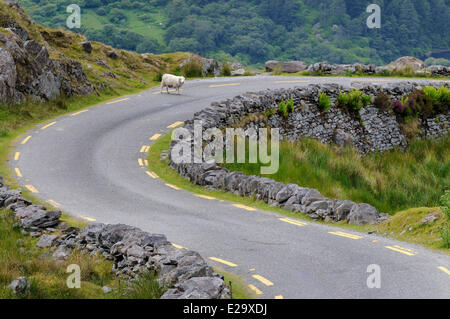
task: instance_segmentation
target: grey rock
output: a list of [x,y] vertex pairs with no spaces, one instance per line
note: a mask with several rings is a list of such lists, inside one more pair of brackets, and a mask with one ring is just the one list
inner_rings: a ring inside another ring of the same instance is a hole
[[362,225],[371,224],[375,224],[377,223],[377,219],[379,215],[378,211],[372,206],[368,204],[359,204],[353,206],[347,218],[349,224]]
[[64,260],[68,258],[69,257],[71,253],[71,249],[69,247],[62,245],[60,245],[54,252],[52,255],[52,259],[57,260]]
[[83,42],[80,43],[80,44],[85,52],[89,53],[90,54],[92,53],[93,49],[91,42],[87,41]]
[[40,210],[20,220],[20,224],[22,228],[29,229],[35,227],[40,229],[44,229],[50,227],[57,226],[59,219],[61,216],[61,211],[46,211]]
[[8,287],[9,288],[18,296],[26,296],[30,288],[30,284],[27,278],[25,277],[19,277],[19,278],[13,281]]
[[57,238],[57,236],[55,235],[50,235],[44,234],[39,240],[36,245],[41,248],[45,248],[52,247],[54,244]]
[[282,72],[287,73],[295,73],[303,71],[307,69],[307,65],[304,62],[300,61],[288,61],[290,62],[275,61],[271,60],[273,61],[268,61],[265,63],[266,71],[271,72],[279,68]]
[[435,221],[439,219],[435,214],[431,213],[430,213],[422,219],[420,223],[420,225],[426,225],[434,223]]

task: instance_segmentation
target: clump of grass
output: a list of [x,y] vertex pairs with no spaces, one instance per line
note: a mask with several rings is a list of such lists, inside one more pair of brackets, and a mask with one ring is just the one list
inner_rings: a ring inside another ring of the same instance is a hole
[[193,58],[185,64],[181,69],[181,73],[187,78],[203,77],[202,65],[201,61],[198,59]]
[[226,61],[223,65],[222,70],[222,75],[225,76],[231,76],[231,74],[232,70],[230,66]]
[[329,110],[331,107],[331,100],[329,96],[324,92],[321,92],[319,96],[318,105],[319,108],[321,112],[325,112]]
[[289,114],[293,112],[295,108],[293,100],[293,98],[288,99],[290,100],[285,101],[281,101],[278,107],[278,113],[284,117],[285,118],[286,118],[290,115]]
[[[435,207],[439,205],[439,199],[444,189],[448,189],[450,182],[450,150],[447,145],[450,141],[450,136],[448,135],[436,141],[428,140],[413,140],[405,151],[396,149],[380,153],[371,153],[361,157],[353,147],[348,146],[343,149],[337,149],[331,145],[327,145],[311,139],[303,139],[299,142],[292,143],[285,141],[280,143],[280,166],[278,172],[268,177],[287,184],[294,183],[305,187],[316,188],[324,195],[331,198],[339,198],[368,203],[374,206],[380,211],[392,214],[399,211],[415,207]],[[225,167],[233,171],[241,171],[248,175],[260,175],[260,164],[235,164],[225,164]]]
[[165,289],[160,286],[158,282],[155,274],[148,272],[150,273],[144,273],[132,280],[129,286],[125,288],[125,290],[122,294],[125,298],[130,299],[158,299],[165,293]]
[[375,107],[383,111],[390,111],[392,110],[394,106],[392,100],[390,96],[382,91],[381,90],[375,98],[373,103]]
[[273,69],[271,73],[273,75],[279,75],[283,74],[283,66],[281,64],[277,64]]

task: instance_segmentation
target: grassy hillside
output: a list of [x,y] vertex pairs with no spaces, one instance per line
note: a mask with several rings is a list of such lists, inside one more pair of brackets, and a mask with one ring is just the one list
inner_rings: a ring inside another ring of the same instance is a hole
[[[36,21],[51,27],[65,27],[67,4],[76,3],[82,8],[82,27],[79,31],[90,38],[123,48],[143,52],[155,52],[188,51],[224,59],[236,60],[251,65],[260,65],[268,59],[299,59],[308,63],[326,60],[331,63],[353,63],[357,62],[385,64],[407,54],[424,59],[430,50],[450,49],[450,6],[448,0],[326,0],[322,1],[302,0],[284,0],[280,1],[258,0],[241,1],[235,0],[132,0],[17,0]],[[366,12],[367,6],[373,2],[381,6],[381,29],[367,29],[366,21],[370,14]]]

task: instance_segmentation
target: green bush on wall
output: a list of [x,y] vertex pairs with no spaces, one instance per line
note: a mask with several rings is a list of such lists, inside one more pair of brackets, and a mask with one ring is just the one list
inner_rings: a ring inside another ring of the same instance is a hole
[[321,112],[325,112],[329,110],[331,107],[331,100],[329,96],[324,92],[321,92],[321,94],[319,96],[318,106]]

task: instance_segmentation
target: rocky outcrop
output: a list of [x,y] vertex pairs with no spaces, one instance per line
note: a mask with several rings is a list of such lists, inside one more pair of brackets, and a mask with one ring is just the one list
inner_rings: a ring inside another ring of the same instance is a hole
[[272,60],[265,63],[265,67],[267,72],[271,72],[277,70],[278,70],[284,73],[295,73],[303,71],[307,69],[307,66],[304,62],[300,61],[290,61],[286,62],[280,61],[274,61]]
[[[203,129],[241,126],[241,121],[250,114],[263,114],[267,111],[276,108],[280,102],[293,98],[295,109],[287,119],[275,114],[269,117],[266,122],[245,121],[244,129],[253,128],[278,127],[283,139],[295,141],[303,137],[315,138],[325,143],[352,144],[362,153],[387,150],[398,146],[405,147],[407,142],[401,131],[395,115],[390,111],[380,110],[371,105],[362,109],[358,117],[335,107],[326,112],[320,112],[317,106],[319,93],[324,91],[334,102],[340,92],[346,92],[351,89],[334,84],[328,85],[312,85],[300,88],[272,90],[244,94],[229,100],[212,103],[210,107],[195,114],[193,119],[186,121],[184,127],[193,134],[194,121],[202,121]],[[387,214],[380,213],[373,206],[363,203],[357,203],[346,200],[325,198],[319,191],[293,184],[287,185],[265,177],[247,176],[240,172],[231,172],[213,162],[199,164],[173,162],[172,151],[176,142],[173,142],[169,151],[169,165],[182,176],[194,183],[212,189],[226,191],[239,195],[258,199],[276,207],[282,207],[291,211],[304,213],[313,219],[329,222],[345,221],[352,224],[376,224],[388,218]],[[418,83],[402,82],[379,85],[355,83],[358,88],[366,94],[374,96],[381,91],[397,100],[421,87]],[[437,137],[448,133],[450,126],[450,112],[433,119],[421,119],[421,127],[424,136]],[[445,83],[429,82],[428,85],[436,86],[449,85]]]
[[63,94],[67,97],[75,95],[88,95],[93,92],[93,85],[87,81],[87,77],[80,63],[60,55],[58,59],[51,59],[46,47],[34,40],[24,40],[25,36],[21,37],[11,30],[5,29],[5,32],[0,32],[0,103],[8,103],[17,104],[22,102],[27,95],[36,100],[43,101],[47,101],[57,97]]
[[[157,273],[160,285],[169,289],[162,298],[171,299],[199,298],[206,299],[226,299],[230,297],[230,292],[221,275],[215,274],[213,270],[197,252],[176,248],[168,241],[164,235],[145,232],[138,228],[122,224],[116,225],[92,224],[81,229],[70,227],[60,221],[61,211],[48,211],[42,206],[34,205],[22,196],[20,190],[11,190],[4,184],[0,176],[0,208],[5,207],[12,210],[17,222],[14,226],[22,229],[22,233],[41,238],[37,242],[37,247],[53,249],[52,258],[56,260],[66,260],[75,249],[87,254],[100,255],[113,262],[113,271],[119,276],[129,279],[151,272]],[[28,284],[25,278],[20,278],[11,284],[11,288],[18,295],[25,293]]]
[[416,72],[417,71],[422,70],[426,68],[426,64],[421,60],[414,57],[409,56],[405,56],[398,59],[385,66],[381,67],[382,71],[383,69],[392,70],[399,70],[410,69]]

